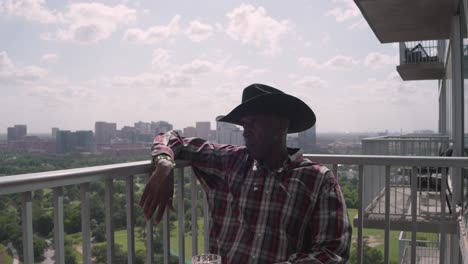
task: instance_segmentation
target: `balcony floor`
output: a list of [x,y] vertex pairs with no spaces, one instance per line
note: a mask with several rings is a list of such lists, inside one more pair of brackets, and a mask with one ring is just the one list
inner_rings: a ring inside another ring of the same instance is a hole
[[[441,210],[440,201],[440,193],[432,191],[418,191],[417,202],[418,206],[417,211],[417,228],[418,232],[429,232],[427,233],[440,232],[440,227]],[[390,229],[395,230],[408,231],[412,231],[411,202],[411,188],[408,186],[392,186],[390,189]],[[385,191],[383,190],[365,210],[364,227],[368,228],[385,229]],[[446,205],[446,222],[445,227],[448,233],[456,233],[456,225],[452,215],[448,213],[448,205]]]
[[[434,247],[425,247],[417,246],[416,249],[416,264],[418,264],[439,263],[439,249]],[[402,264],[411,264],[411,248],[412,247],[408,246],[405,248],[405,252],[403,257]]]

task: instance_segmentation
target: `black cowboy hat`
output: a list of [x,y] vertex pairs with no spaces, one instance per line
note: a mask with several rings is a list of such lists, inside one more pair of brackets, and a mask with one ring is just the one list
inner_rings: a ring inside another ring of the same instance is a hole
[[242,103],[235,108],[228,115],[218,117],[216,121],[227,122],[242,126],[241,118],[248,115],[261,114],[276,114],[285,117],[289,120],[289,126],[288,133],[297,133],[309,129],[315,124],[316,120],[315,114],[310,107],[301,100],[291,95],[285,93],[275,88],[262,84],[251,84],[243,90]]

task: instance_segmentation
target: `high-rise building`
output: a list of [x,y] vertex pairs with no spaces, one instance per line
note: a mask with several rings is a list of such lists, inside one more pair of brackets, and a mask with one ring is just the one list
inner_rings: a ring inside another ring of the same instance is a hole
[[245,143],[243,135],[243,130],[240,130],[237,126],[236,129],[231,132],[231,139],[230,144],[234,145],[241,146],[245,145]]
[[151,132],[151,123],[139,121],[140,122],[134,123],[134,127],[135,127],[137,131],[143,134],[150,134]]
[[14,127],[8,127],[7,130],[7,139],[8,141],[15,140],[16,140],[16,131]]
[[111,139],[115,137],[117,129],[116,128],[116,123],[99,122],[95,122],[95,141],[97,146],[106,146],[110,145],[111,141]]
[[93,149],[94,143],[93,137],[94,137],[93,131],[77,131],[75,132],[76,138],[76,146],[80,148],[80,150],[85,151],[90,151]]
[[196,122],[196,136],[203,139],[208,140],[210,135],[211,122]]
[[217,138],[216,142],[220,144],[221,144],[244,145],[243,132],[243,130],[239,129],[240,128],[235,125],[230,123],[222,122],[216,122],[216,134]]
[[117,136],[122,139],[124,139],[128,142],[134,144],[132,143],[136,143],[137,139],[137,135],[138,131],[135,127],[125,126],[122,129],[117,131]]
[[195,127],[187,127],[183,129],[183,136],[186,137],[196,137],[197,135],[197,131]]
[[27,134],[27,126],[25,125],[14,125],[14,127],[8,127],[7,130],[7,139],[10,140],[17,140],[22,138],[26,136]]
[[54,140],[56,137],[56,135],[59,130],[60,129],[55,127],[51,129],[52,133],[51,135]]
[[306,153],[312,153],[316,151],[317,150],[316,143],[316,125],[313,126],[313,127],[305,131],[299,133],[298,136],[298,143],[300,148]]
[[160,133],[165,133],[172,130],[173,129],[173,125],[166,121],[159,121],[157,122],[151,122],[151,132],[155,135],[156,135]]
[[67,153],[74,151],[77,145],[77,141],[76,134],[70,131],[66,130],[61,130],[57,132],[56,137],[56,151],[58,154],[62,154]]

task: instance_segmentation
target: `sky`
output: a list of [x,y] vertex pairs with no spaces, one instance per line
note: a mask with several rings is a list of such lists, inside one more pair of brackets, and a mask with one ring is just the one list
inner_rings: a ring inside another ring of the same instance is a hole
[[313,109],[317,117],[317,132],[401,131],[428,129],[437,130],[438,108],[438,94],[437,81],[403,82],[395,69],[399,61],[398,44],[381,44],[376,37],[352,0],[308,0],[286,1],[228,1],[210,0],[188,1],[89,1],[0,0],[0,133],[6,133],[7,127],[17,124],[28,124],[28,132],[50,132],[52,126],[70,130],[92,130],[96,121],[116,122],[118,128],[140,121],[168,120],[178,129],[194,125],[196,121],[211,121],[213,126],[216,116],[227,113],[240,103],[242,90],[251,83],[265,83],[300,98]]

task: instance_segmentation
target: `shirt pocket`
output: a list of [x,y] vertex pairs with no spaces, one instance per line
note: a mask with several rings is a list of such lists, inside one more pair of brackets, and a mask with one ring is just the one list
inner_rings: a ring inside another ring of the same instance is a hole
[[[279,234],[284,234],[289,244],[295,245],[300,235],[301,230],[304,230],[306,225],[310,218],[311,193],[305,184],[296,178],[292,178],[281,182],[276,182],[272,191],[270,199],[270,210],[266,225],[269,229]],[[285,239],[284,237],[280,237],[280,239]]]

